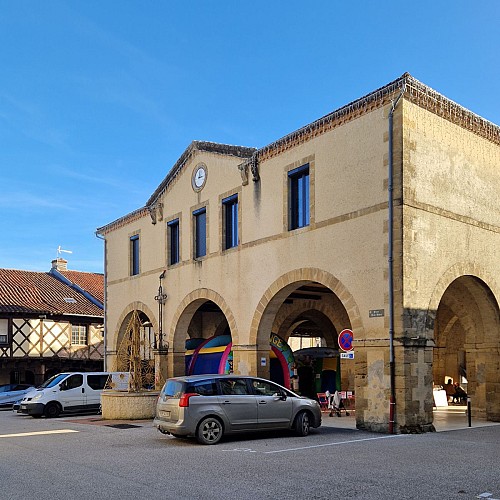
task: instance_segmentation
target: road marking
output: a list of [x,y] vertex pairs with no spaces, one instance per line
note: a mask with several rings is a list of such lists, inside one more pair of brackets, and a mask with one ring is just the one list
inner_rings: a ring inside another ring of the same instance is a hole
[[248,448],[234,448],[236,449],[228,450],[221,450],[224,451],[228,451],[245,452],[256,453],[256,450],[255,450]]
[[0,438],[23,437],[42,435],[62,434],[69,433],[75,433],[80,432],[76,430],[63,429],[59,430],[41,431],[21,433],[9,434],[0,434]]
[[361,442],[375,440],[387,439],[401,437],[406,435],[398,434],[400,435],[394,435],[377,437],[360,439],[330,443],[315,445],[293,448],[280,450],[270,451],[262,452],[267,454],[288,452],[315,448],[331,446]]

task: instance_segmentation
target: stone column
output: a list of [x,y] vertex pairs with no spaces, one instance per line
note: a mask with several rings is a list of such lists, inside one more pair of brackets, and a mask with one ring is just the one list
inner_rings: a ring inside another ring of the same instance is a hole
[[170,349],[167,356],[167,372],[168,378],[177,376],[181,376],[185,375],[185,351],[175,351]]
[[117,368],[117,351],[115,350],[107,350],[105,353],[105,358],[106,364],[105,362],[106,370],[109,371],[118,371]]
[[167,378],[169,378],[168,371],[168,348],[164,348],[160,349],[153,349],[154,356],[155,370],[155,390],[161,390]]
[[260,376],[268,379],[270,374],[269,359],[269,347],[266,349],[259,349],[257,345],[233,345],[233,370],[235,374]]
[[433,344],[425,338],[418,336],[414,338],[403,338],[395,350],[396,372],[396,432],[401,433],[415,433],[436,431],[433,425],[433,375],[432,371],[433,351]]

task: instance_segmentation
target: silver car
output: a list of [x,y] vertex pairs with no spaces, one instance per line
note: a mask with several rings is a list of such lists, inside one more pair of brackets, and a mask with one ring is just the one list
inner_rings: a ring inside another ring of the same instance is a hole
[[321,410],[319,404],[314,400],[302,397],[275,383],[258,377],[230,375],[196,375],[168,379],[160,393],[157,404],[154,425],[160,432],[177,437],[195,436],[201,444],[216,444],[226,434],[264,430],[293,429],[299,436],[308,436],[311,427],[316,428],[321,425]]
[[15,402],[24,397],[28,393],[35,389],[34,385],[24,384],[5,384],[0,386],[0,408],[12,408]]

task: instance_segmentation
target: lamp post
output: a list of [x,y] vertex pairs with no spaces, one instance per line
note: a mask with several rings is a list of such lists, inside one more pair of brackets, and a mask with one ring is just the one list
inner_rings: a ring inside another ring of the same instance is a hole
[[[159,277],[159,284],[158,293],[155,297],[155,299],[158,303],[159,324],[158,333],[158,344],[154,347],[161,351],[164,349],[163,342],[163,334],[162,330],[163,316],[163,307],[165,303],[167,298],[167,294],[163,292],[162,282],[165,276],[165,271],[163,271]],[[168,348],[168,344],[166,347]]]

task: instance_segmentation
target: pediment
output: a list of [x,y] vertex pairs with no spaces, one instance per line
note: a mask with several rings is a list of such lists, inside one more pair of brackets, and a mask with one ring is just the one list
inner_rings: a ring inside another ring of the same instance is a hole
[[165,192],[176,177],[184,174],[187,166],[196,155],[200,152],[204,152],[220,154],[240,158],[244,161],[252,157],[257,149],[246,147],[199,141],[193,141],[183,153],[160,184],[156,189],[148,200],[146,206],[150,211],[155,210],[154,206],[159,206],[161,196]]

